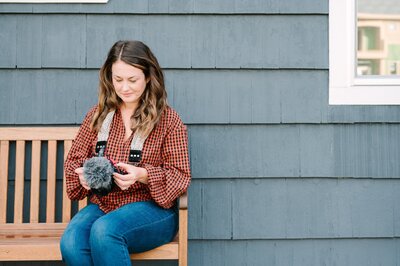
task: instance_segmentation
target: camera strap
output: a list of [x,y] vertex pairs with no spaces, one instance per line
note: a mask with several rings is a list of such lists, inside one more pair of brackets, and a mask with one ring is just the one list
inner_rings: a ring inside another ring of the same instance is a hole
[[[98,138],[96,146],[96,153],[100,156],[104,156],[105,151],[112,121],[115,114],[115,109],[114,111],[109,112],[103,122],[100,130],[98,134]],[[131,142],[130,149],[129,157],[128,161],[131,163],[137,163],[141,161],[142,156],[142,152],[143,146],[147,136],[143,135],[141,131],[136,131]]]

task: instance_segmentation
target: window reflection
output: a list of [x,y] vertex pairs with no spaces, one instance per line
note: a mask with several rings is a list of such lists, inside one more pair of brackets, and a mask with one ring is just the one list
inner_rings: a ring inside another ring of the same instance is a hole
[[400,0],[357,0],[357,27],[358,31],[357,36],[357,75],[361,76],[366,75],[400,75]]

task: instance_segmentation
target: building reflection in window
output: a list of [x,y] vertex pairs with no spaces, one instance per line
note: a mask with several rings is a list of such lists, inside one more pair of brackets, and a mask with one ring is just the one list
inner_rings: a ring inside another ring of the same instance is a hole
[[357,76],[372,75],[400,75],[400,0],[358,0],[357,3],[357,66]]

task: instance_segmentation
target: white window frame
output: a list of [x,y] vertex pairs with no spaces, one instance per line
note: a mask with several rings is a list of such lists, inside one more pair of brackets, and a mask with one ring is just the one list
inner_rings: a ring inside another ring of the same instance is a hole
[[329,105],[400,105],[400,78],[382,77],[376,76],[356,77],[356,57],[356,0],[330,0],[329,3]]
[[0,3],[57,3],[61,4],[66,3],[106,3],[109,1],[107,0],[0,0]]

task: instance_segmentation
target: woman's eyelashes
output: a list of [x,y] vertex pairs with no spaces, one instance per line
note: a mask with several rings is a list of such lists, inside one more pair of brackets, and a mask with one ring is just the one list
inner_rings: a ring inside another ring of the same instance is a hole
[[[123,81],[122,79],[114,79],[116,80],[114,81],[119,83]],[[129,80],[130,83],[134,83],[138,80]]]

